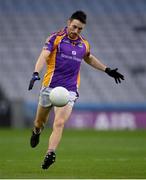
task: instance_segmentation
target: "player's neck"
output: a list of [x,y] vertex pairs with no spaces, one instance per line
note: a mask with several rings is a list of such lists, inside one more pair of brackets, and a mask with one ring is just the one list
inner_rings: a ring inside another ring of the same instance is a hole
[[68,34],[68,38],[71,40],[76,40],[80,37],[78,36],[75,38],[71,38]]

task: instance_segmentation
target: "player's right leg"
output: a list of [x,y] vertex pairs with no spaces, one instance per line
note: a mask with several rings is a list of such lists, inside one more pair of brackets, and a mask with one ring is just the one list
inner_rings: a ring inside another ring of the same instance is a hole
[[34,128],[33,128],[31,137],[30,142],[31,147],[33,148],[37,146],[39,142],[39,139],[40,135],[45,123],[47,122],[49,113],[51,109],[51,107],[44,107],[40,105],[38,105],[36,116],[34,123]]

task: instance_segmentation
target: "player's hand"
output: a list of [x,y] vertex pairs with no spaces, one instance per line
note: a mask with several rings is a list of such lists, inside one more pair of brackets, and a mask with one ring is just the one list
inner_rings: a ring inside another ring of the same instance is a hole
[[38,72],[34,72],[32,75],[32,79],[30,81],[29,85],[28,90],[31,90],[33,87],[34,83],[36,80],[40,80],[39,73]]
[[117,83],[121,83],[121,80],[124,80],[124,76],[118,72],[118,68],[114,69],[106,68],[105,71],[108,75],[114,78],[116,83],[119,84]]

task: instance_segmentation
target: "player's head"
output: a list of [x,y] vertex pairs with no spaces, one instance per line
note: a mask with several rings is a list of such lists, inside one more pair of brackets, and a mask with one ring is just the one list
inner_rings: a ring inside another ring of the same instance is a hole
[[80,34],[86,23],[87,16],[86,15],[83,11],[77,11],[75,12],[71,15],[71,16],[68,21],[67,27],[68,31],[68,36],[72,39],[77,39],[79,34]]
[[77,11],[73,13],[70,18],[71,21],[75,19],[80,21],[81,23],[86,24],[87,14],[86,16],[85,12],[81,11]]

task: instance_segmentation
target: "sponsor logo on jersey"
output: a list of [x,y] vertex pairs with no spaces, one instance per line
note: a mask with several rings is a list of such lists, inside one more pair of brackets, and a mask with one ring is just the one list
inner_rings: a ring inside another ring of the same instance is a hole
[[72,51],[72,55],[76,55],[76,51]]

